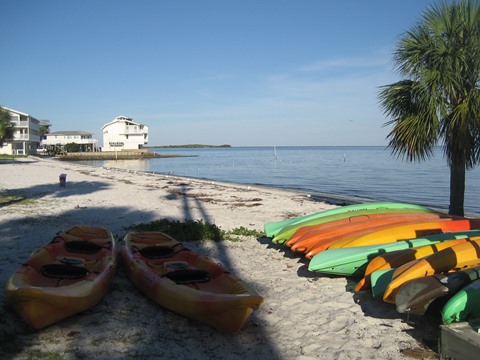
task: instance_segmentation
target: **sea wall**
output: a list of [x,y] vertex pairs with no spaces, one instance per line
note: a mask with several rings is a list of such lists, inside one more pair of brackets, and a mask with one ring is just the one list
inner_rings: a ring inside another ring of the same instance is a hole
[[133,159],[156,158],[176,157],[179,155],[163,155],[152,152],[146,149],[138,149],[140,150],[117,151],[86,152],[69,153],[62,155],[56,156],[55,159],[62,160],[70,161],[81,160],[120,160]]

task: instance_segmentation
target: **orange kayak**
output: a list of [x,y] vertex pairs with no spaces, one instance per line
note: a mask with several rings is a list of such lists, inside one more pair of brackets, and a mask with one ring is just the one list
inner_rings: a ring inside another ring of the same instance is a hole
[[356,216],[331,222],[330,223],[307,227],[303,227],[297,230],[286,244],[294,251],[303,252],[307,253],[313,248],[317,246],[322,240],[331,239],[337,240],[343,237],[359,236],[381,228],[397,224],[409,223],[413,222],[438,220],[444,218],[451,218],[450,216],[437,213],[385,213],[381,214],[376,214]]
[[434,221],[421,222],[417,222],[413,224],[401,225],[395,225],[381,231],[371,233],[361,237],[346,239],[337,242],[330,247],[335,248],[361,246],[381,244],[405,240],[409,240],[430,235],[438,234],[444,232],[453,232],[476,229],[480,228],[480,219],[453,218],[451,219],[442,219]]
[[[433,212],[428,213],[422,212],[403,211],[396,209],[388,212],[354,215],[325,223],[299,227],[285,244],[291,247],[301,241],[303,246],[303,241],[310,241],[314,243],[315,240],[323,235],[323,232],[337,229],[346,233],[353,231],[357,229],[402,222],[417,220],[433,220],[443,218],[452,217],[447,215]],[[309,246],[306,242],[304,246]]]
[[80,225],[59,233],[52,241],[34,253],[9,279],[6,290],[6,302],[32,327],[36,329],[42,328],[73,315],[91,308],[99,302],[105,295],[114,277],[117,263],[116,258],[116,244],[113,236],[110,232],[103,228]]
[[332,249],[346,247],[353,247],[384,244],[400,241],[409,240],[430,235],[438,234],[444,232],[453,232],[480,228],[480,224],[479,220],[471,220],[463,218],[458,219],[454,218],[448,218],[432,221],[415,221],[405,224],[398,224],[388,225],[362,233],[353,233],[346,237],[326,240],[318,244],[309,251],[305,257],[312,258],[318,253],[327,249]]
[[215,262],[188,249],[171,237],[160,232],[130,232],[125,237],[122,253],[127,275],[134,285],[146,296],[167,309],[182,315],[205,323],[221,331],[230,332],[239,330],[250,316],[254,310],[258,309],[263,299],[256,291],[237,278],[229,274],[227,270]]
[[412,261],[401,266],[396,269],[393,274],[392,279],[385,291],[383,296],[384,302],[395,303],[396,294],[400,286],[407,281],[416,278],[438,274],[468,269],[480,265],[480,237],[466,242],[458,244],[417,260]]
[[368,289],[371,283],[370,278],[371,274],[376,271],[392,269],[397,268],[411,261],[422,258],[447,248],[469,241],[468,237],[467,238],[454,239],[443,242],[430,245],[426,245],[415,248],[404,249],[383,254],[375,257],[367,265],[364,276],[356,286],[354,291],[360,291]]

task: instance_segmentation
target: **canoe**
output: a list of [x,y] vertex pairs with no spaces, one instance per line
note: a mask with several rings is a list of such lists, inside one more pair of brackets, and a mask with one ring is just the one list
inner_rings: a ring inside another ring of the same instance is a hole
[[443,304],[464,287],[474,281],[480,279],[480,266],[448,274],[437,274],[410,280],[404,283],[399,289],[395,297],[395,302],[396,308],[399,313],[407,313],[417,315],[423,315],[434,301],[438,302],[441,300]]
[[146,296],[162,306],[176,313],[202,322],[224,332],[233,332],[238,330],[243,326],[254,310],[258,309],[263,299],[256,291],[237,278],[229,274],[227,270],[212,260],[188,249],[171,237],[160,232],[129,232],[125,237],[122,253],[127,275],[133,284]]
[[398,224],[388,225],[362,233],[351,234],[345,237],[337,238],[332,241],[331,239],[320,242],[307,253],[306,257],[311,259],[318,253],[327,249],[331,249],[347,247],[353,247],[373,245],[384,244],[408,240],[431,235],[438,234],[445,232],[454,232],[467,230],[480,227],[480,222],[477,220],[446,218],[433,221],[415,221],[405,224]]
[[315,255],[310,262],[308,267],[309,271],[315,271],[321,273],[348,276],[365,276],[365,271],[369,262],[378,256],[384,255],[395,251],[416,248],[427,245],[433,245],[435,244],[475,235],[480,236],[480,230],[473,230],[469,231],[454,233],[444,233],[411,240],[401,241],[392,243],[346,248],[328,249]]
[[378,232],[373,232],[364,236],[336,241],[330,248],[336,248],[362,246],[388,243],[405,240],[409,240],[413,239],[446,232],[453,232],[480,229],[480,219],[455,218],[447,218],[434,221],[420,222],[404,225],[396,225]]
[[392,280],[387,287],[383,296],[383,301],[395,304],[395,296],[400,286],[407,281],[416,278],[442,273],[457,271],[474,267],[480,265],[480,237],[470,239],[470,240],[445,249],[420,259],[409,262],[397,268],[392,276]]
[[294,251],[308,253],[315,248],[320,248],[325,249],[335,242],[344,239],[358,237],[396,225],[411,224],[420,222],[433,221],[444,219],[452,219],[450,216],[437,213],[411,213],[397,214],[378,214],[366,216],[359,216],[360,219],[347,219],[339,220],[307,228],[303,227],[297,230],[286,244]]
[[388,212],[368,214],[369,215],[357,215],[342,219],[337,220],[322,224],[301,227],[284,243],[295,251],[306,252],[314,246],[317,241],[325,237],[327,230],[331,235],[334,230],[334,234],[339,236],[343,234],[347,235],[358,230],[366,230],[370,228],[374,228],[381,226],[412,222],[413,221],[420,221],[435,220],[443,218],[451,218],[451,216],[438,213],[414,212],[410,210],[403,212],[399,212],[399,210],[389,210]]
[[[355,286],[355,291],[367,290],[371,283],[370,276],[374,271],[385,270],[399,267],[407,263],[424,257],[434,253],[461,243],[468,241],[470,238],[464,234],[454,237],[453,233],[446,233],[444,234],[438,234],[446,237],[451,236],[451,240],[439,243],[429,245],[425,245],[421,247],[394,251],[379,255],[372,259],[366,266],[363,279]],[[471,237],[474,239],[477,237]]]
[[304,232],[312,230],[311,226],[317,226],[343,220],[346,223],[361,221],[369,221],[371,216],[375,215],[402,214],[436,214],[437,218],[441,214],[431,209],[416,209],[406,208],[402,209],[394,208],[375,208],[373,209],[369,209],[345,212],[337,214],[325,216],[306,221],[300,222],[283,228],[272,240],[273,243],[282,244],[289,242],[293,236],[302,236]]
[[454,322],[469,321],[473,319],[480,319],[480,280],[475,280],[456,293],[445,305],[442,310],[442,319],[443,323],[448,324]]
[[269,222],[264,224],[264,229],[267,237],[273,238],[284,228],[291,225],[298,224],[298,223],[318,218],[332,215],[348,213],[365,210],[378,209],[390,209],[394,208],[399,209],[416,209],[421,211],[432,212],[433,210],[423,206],[403,203],[379,202],[369,203],[349,205],[335,208],[303,216],[276,222]]
[[6,289],[6,301],[24,320],[28,324],[35,329],[39,329],[91,308],[99,302],[105,295],[113,279],[117,265],[115,240],[111,232],[103,228],[78,225],[57,234],[52,241],[33,253],[15,272],[9,279]]

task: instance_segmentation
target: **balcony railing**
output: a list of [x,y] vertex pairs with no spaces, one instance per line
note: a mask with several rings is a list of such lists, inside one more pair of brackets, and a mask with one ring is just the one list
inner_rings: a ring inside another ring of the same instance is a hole
[[69,143],[73,143],[85,145],[87,144],[91,144],[96,145],[98,141],[95,139],[62,139],[60,142],[60,139],[45,139],[47,140],[42,140],[42,145],[65,145]]

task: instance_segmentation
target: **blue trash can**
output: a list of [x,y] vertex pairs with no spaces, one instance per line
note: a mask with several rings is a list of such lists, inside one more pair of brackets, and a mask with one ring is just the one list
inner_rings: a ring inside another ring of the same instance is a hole
[[59,179],[60,183],[60,187],[65,187],[66,185],[66,178],[67,174],[60,174]]

